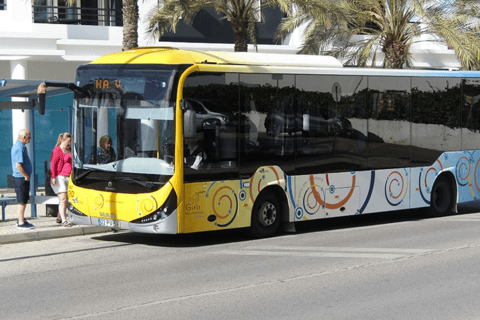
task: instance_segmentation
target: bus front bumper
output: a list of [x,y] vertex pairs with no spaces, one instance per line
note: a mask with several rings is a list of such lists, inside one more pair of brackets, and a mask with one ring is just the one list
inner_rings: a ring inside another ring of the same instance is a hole
[[124,221],[85,216],[76,214],[69,210],[67,210],[67,218],[72,224],[79,225],[91,225],[100,226],[117,230],[129,230],[135,232],[159,234],[178,234],[177,215],[177,210],[174,210],[170,215],[163,219],[155,222],[142,224],[140,223],[131,223]]

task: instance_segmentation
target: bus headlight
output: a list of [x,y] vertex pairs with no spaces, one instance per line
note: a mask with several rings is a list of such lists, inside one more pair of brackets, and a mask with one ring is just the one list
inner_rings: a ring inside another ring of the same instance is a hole
[[177,195],[173,189],[164,204],[158,209],[152,213],[148,215],[138,219],[131,221],[131,223],[141,224],[145,224],[152,223],[162,220],[169,216],[177,207]]
[[77,209],[71,204],[68,205],[68,210],[74,214],[80,216],[86,216],[86,215]]

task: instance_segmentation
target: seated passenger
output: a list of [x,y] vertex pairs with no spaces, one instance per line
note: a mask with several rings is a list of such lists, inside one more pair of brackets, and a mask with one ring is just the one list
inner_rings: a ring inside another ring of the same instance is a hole
[[203,156],[203,149],[201,146],[201,141],[196,140],[192,139],[186,139],[189,140],[185,146],[185,157],[184,161],[187,166],[195,170],[198,170],[204,157]]
[[96,162],[99,163],[108,163],[112,162],[116,160],[116,155],[114,150],[112,147],[112,140],[110,136],[106,135],[100,138],[99,145],[97,148],[96,157]]

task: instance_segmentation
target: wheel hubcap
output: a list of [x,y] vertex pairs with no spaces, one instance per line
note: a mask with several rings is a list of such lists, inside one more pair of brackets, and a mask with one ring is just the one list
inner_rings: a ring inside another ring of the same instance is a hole
[[262,205],[262,206],[259,213],[260,213],[260,221],[262,225],[266,227],[271,225],[275,222],[277,215],[277,211],[275,207],[272,203],[267,202]]

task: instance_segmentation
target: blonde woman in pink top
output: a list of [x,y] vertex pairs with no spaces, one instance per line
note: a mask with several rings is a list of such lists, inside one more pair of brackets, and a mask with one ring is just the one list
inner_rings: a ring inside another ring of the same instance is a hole
[[51,173],[51,184],[52,188],[59,198],[59,214],[56,221],[66,227],[70,227],[72,225],[66,220],[67,196],[69,177],[72,171],[72,157],[70,145],[71,145],[71,134],[67,132],[59,135],[56,146],[52,152],[50,167]]

